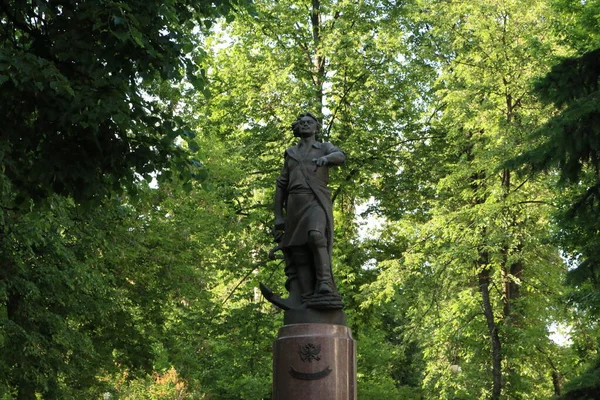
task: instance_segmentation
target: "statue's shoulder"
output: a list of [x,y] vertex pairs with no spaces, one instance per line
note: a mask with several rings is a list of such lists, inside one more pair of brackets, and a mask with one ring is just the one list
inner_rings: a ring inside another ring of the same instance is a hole
[[344,151],[330,142],[323,142],[321,143],[321,147],[325,152],[327,154],[339,151],[339,152],[343,152]]
[[288,147],[284,152],[284,158],[291,157],[289,156],[294,157],[297,152],[297,146],[290,146],[292,147]]

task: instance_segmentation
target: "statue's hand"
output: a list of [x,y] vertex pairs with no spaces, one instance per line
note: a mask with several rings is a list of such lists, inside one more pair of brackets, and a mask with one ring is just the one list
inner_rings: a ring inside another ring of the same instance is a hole
[[282,219],[276,218],[274,227],[273,232],[274,241],[279,243],[282,239],[284,233],[285,225],[285,219]]
[[283,218],[276,218],[275,220],[275,224],[274,226],[275,230],[279,230],[283,231],[285,228],[285,219]]
[[324,156],[322,157],[312,159],[312,162],[316,164],[317,167],[324,166],[328,165],[329,161],[327,158],[327,157]]

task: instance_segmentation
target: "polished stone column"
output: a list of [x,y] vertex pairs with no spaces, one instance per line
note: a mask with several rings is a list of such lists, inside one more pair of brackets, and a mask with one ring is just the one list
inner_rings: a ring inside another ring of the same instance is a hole
[[351,330],[344,325],[320,323],[302,323],[283,326],[274,345],[273,394],[273,400],[356,400],[356,368],[355,343],[351,336]]

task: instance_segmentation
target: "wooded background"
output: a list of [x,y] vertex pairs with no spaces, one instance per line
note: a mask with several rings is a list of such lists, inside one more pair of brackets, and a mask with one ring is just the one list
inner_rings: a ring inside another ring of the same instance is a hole
[[338,144],[349,158],[332,176],[335,219],[334,271],[358,349],[358,395],[360,399],[600,399],[600,90],[600,0],[405,0],[126,0],[0,0],[0,399],[270,399],[271,389],[271,346],[283,317],[257,290],[259,280],[285,294],[282,261],[270,261],[273,195],[285,148],[295,143],[289,125],[301,111],[310,111],[322,117],[321,139]]

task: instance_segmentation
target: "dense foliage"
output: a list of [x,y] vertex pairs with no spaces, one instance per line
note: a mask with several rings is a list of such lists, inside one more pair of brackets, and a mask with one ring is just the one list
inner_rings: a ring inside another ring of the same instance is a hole
[[186,80],[198,90],[203,89],[199,35],[211,22],[231,9],[231,1],[202,2],[188,1],[4,1],[0,3],[0,160],[0,244],[1,252],[0,289],[0,353],[0,388],[18,398],[31,399],[39,392],[44,398],[87,397],[103,388],[102,376],[124,368],[152,372],[153,347],[162,325],[162,299],[170,294],[156,272],[134,258],[139,241],[126,253],[127,236],[136,230],[127,214],[139,211],[127,208],[124,198],[114,197],[128,189],[129,196],[135,194],[139,179],[180,177],[183,184],[198,172],[191,154],[182,145],[194,150],[193,134],[176,112],[178,92],[170,89],[171,98],[160,96],[167,88]]
[[284,293],[282,260],[267,261],[273,220],[272,199],[284,149],[295,141],[288,126],[300,111],[314,111],[323,121],[321,138],[338,144],[348,154],[348,162],[331,176],[335,215],[334,270],[358,349],[359,399],[587,399],[599,394],[598,345],[600,233],[600,170],[598,88],[600,73],[599,1],[555,0],[441,2],[425,1],[256,0],[252,2],[169,0],[124,1],[0,0],[0,275],[0,398],[269,399],[271,395],[271,347],[283,315],[260,296],[259,280]]
[[[558,198],[559,208],[555,214],[557,225],[556,237],[561,248],[572,261],[568,275],[568,281],[570,285],[569,304],[580,312],[585,321],[585,328],[576,323],[574,328],[584,334],[597,327],[600,310],[600,290],[598,268],[600,261],[600,221],[598,217],[600,209],[600,107],[600,29],[596,22],[600,7],[599,2],[578,2],[558,1],[554,5],[560,16],[557,22],[557,29],[565,34],[565,40],[575,51],[567,57],[561,57],[546,75],[535,82],[534,92],[543,102],[553,105],[556,110],[553,116],[531,135],[537,146],[515,159],[533,171],[543,171],[559,174],[562,192]],[[596,353],[595,361],[591,356],[588,371],[567,384],[567,390],[562,399],[581,399],[592,398],[600,392],[600,359]],[[596,352],[598,343],[595,341],[587,344]],[[575,339],[580,349],[582,344],[579,339]]]

